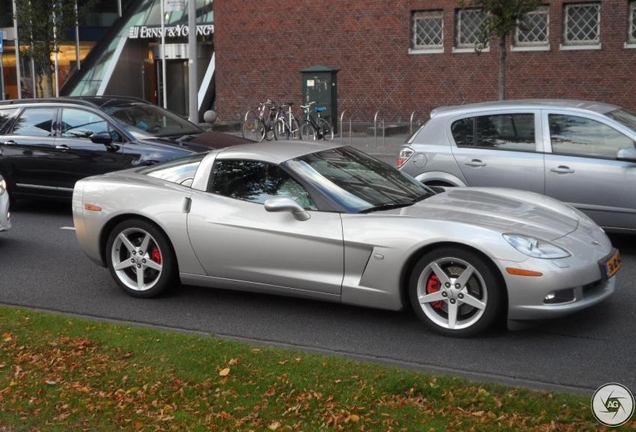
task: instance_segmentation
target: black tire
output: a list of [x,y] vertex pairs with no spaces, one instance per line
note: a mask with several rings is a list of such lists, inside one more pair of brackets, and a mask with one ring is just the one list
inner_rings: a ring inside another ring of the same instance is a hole
[[474,252],[455,247],[444,247],[428,252],[417,262],[409,278],[409,295],[412,307],[420,319],[430,328],[436,332],[446,336],[461,337],[469,337],[484,331],[494,323],[501,311],[505,288],[497,275],[494,265]]
[[147,298],[158,296],[170,288],[179,284],[177,261],[172,246],[163,232],[151,223],[137,219],[129,219],[118,224],[109,235],[105,251],[106,261],[112,277],[125,292],[134,297]]
[[332,125],[326,119],[320,118],[318,123],[320,130],[320,134],[322,135],[322,139],[323,139],[327,141],[333,141],[334,139],[334,131]]
[[305,121],[306,122],[303,122],[300,128],[300,136],[307,140],[315,140],[317,139],[317,135],[315,130],[311,124],[309,122]]

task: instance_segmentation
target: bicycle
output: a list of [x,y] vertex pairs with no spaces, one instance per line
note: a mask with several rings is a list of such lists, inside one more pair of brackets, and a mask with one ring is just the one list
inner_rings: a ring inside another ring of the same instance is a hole
[[[275,136],[287,139],[302,139],[299,124],[293,113],[291,108],[294,102],[288,102],[281,105],[277,114],[275,122],[274,131]],[[286,113],[285,108],[289,108]]]
[[[259,142],[265,140],[270,141],[273,139],[277,139],[274,127],[276,118],[277,108],[275,103],[269,99],[265,101],[267,102],[259,103],[258,116],[254,110],[248,110],[245,115],[241,130],[242,135],[244,138]],[[269,113],[266,113],[266,109],[268,109]]]
[[312,117],[310,107],[317,102],[313,101],[308,103],[307,105],[301,105],[301,108],[305,117],[302,125],[300,129],[300,135],[306,137],[307,139],[318,140],[323,139],[327,141],[333,141],[334,135],[333,127],[329,121],[321,117],[321,113],[327,109],[323,107],[315,107],[314,110],[317,116],[317,120],[313,115]]

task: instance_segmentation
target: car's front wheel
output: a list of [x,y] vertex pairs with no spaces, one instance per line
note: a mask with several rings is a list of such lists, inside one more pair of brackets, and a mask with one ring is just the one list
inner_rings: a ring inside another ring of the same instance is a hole
[[157,296],[172,286],[178,284],[178,275],[177,262],[171,244],[163,232],[147,221],[135,219],[131,219],[122,222],[115,227],[108,239],[106,249],[106,255],[107,265],[113,278],[124,291],[133,296],[147,298]]
[[501,310],[504,288],[490,262],[474,252],[455,247],[445,247],[426,253],[416,264],[410,276],[409,285],[409,292],[411,303],[418,317],[433,330],[446,336],[467,337],[480,333],[492,325]]

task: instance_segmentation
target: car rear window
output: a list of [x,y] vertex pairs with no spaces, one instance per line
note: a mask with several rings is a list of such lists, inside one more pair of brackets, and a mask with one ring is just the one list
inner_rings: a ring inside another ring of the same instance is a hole
[[139,172],[150,176],[186,186],[190,186],[200,163],[206,154],[198,154],[171,161],[158,164],[143,168]]
[[535,151],[535,123],[534,114],[528,113],[512,114],[500,114],[471,117],[458,120],[451,125],[451,132],[458,147],[496,148],[501,150],[520,151]]

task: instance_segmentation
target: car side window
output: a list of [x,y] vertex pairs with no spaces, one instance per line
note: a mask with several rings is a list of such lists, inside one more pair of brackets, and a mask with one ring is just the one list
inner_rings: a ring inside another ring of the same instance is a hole
[[215,162],[214,171],[208,191],[217,194],[228,197],[262,204],[268,199],[274,197],[288,197],[293,199],[306,210],[315,210],[316,207],[308,192],[297,182],[278,166],[260,161],[240,160],[223,160]]
[[615,159],[620,149],[634,147],[635,144],[633,140],[605,124],[592,119],[572,115],[550,114],[549,119],[550,135],[553,153],[558,154],[602,158]]
[[0,132],[1,132],[7,127],[10,122],[11,118],[17,113],[18,109],[16,108],[2,108],[4,109],[0,109]]
[[512,151],[535,151],[536,147],[535,132],[535,119],[533,113],[520,113],[518,114],[504,114],[480,116],[458,120],[451,127],[452,134],[458,147],[465,147],[488,148]]
[[53,136],[52,126],[57,110],[56,108],[27,108],[22,113],[15,123],[12,134],[22,136],[31,136],[46,137]]
[[67,108],[63,108],[60,128],[62,137],[73,138],[82,138],[89,139],[92,134],[99,133],[106,133],[110,134],[114,142],[122,142],[121,135],[102,117],[92,112],[79,109]]

